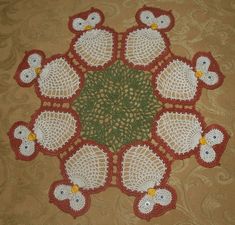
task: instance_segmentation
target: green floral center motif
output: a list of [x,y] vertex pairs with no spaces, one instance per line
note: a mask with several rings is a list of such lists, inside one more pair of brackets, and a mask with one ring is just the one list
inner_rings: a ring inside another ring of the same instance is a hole
[[89,139],[108,146],[111,151],[116,152],[123,145],[136,140],[147,140],[149,137],[151,124],[154,116],[156,113],[162,106],[157,100],[152,91],[151,78],[151,74],[138,70],[132,69],[118,61],[116,63],[102,71],[94,72],[90,72],[86,74],[86,78],[85,85],[80,95],[73,103],[73,107],[77,112],[79,114],[82,127],[81,136],[85,139]]

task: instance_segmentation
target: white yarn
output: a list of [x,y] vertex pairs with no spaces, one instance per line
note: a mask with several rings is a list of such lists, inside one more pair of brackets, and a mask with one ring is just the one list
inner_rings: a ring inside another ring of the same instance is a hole
[[106,63],[111,60],[113,52],[113,47],[114,43],[113,38],[114,38],[112,33],[108,31],[99,29],[94,29],[87,31],[82,34],[75,43],[73,47],[77,54],[90,66],[99,67],[97,66],[102,66]]
[[174,153],[179,154],[183,154],[188,152],[196,147],[199,143],[200,137],[201,139],[202,128],[200,123],[196,116],[192,114],[187,113],[167,112],[166,112],[161,115],[161,117],[157,120],[156,125],[157,131],[157,135],[161,137],[174,152]]
[[37,142],[41,145],[48,150],[53,152],[57,150],[59,148],[64,146],[75,133],[76,129],[76,121],[74,117],[69,113],[61,112],[48,111],[44,111],[36,118],[33,130],[37,137]]
[[84,189],[95,189],[100,187],[104,185],[106,181],[108,170],[108,157],[106,153],[102,151],[99,147],[87,144],[77,150],[75,154],[74,154],[66,161],[65,165],[65,169],[67,174],[69,178],[72,183],[76,184]]
[[177,59],[169,63],[164,69],[158,76],[156,83],[156,87],[162,97],[169,99],[176,100],[192,100],[196,94],[198,81],[194,74],[196,73],[193,70],[189,65],[184,62]]
[[76,72],[67,62],[64,58],[60,57],[46,64],[41,73],[38,80],[40,91],[42,95],[51,98],[69,98],[76,93],[76,92],[80,87],[80,78],[78,74]]
[[129,62],[134,64],[135,65],[141,65],[145,66],[149,64],[154,60],[165,50],[166,46],[163,38],[159,32],[155,30],[153,30],[149,28],[142,28],[144,29],[139,29],[130,33],[127,37],[125,45],[125,57]]
[[148,188],[152,188],[156,185],[159,185],[164,176],[165,172],[167,168],[162,159],[155,153],[146,145],[139,145],[137,146],[132,146],[124,153],[123,158],[121,176],[123,185],[128,189],[132,191],[146,192]]

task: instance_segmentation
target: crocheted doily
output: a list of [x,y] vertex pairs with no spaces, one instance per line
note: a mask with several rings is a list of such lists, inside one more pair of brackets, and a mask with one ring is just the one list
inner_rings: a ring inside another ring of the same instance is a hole
[[211,53],[197,52],[191,60],[174,55],[170,49],[170,43],[165,33],[174,26],[174,18],[171,12],[145,6],[137,11],[136,18],[137,26],[131,28],[122,33],[118,33],[113,29],[103,26],[104,20],[104,15],[100,10],[93,8],[85,12],[80,13],[69,18],[69,28],[75,35],[66,54],[60,54],[48,57],[40,50],[27,51],[15,74],[15,79],[21,87],[28,87],[34,85],[36,93],[41,102],[41,106],[32,116],[29,122],[18,121],[11,128],[9,132],[9,138],[17,159],[26,160],[31,160],[36,157],[39,152],[53,156],[57,156],[60,161],[61,179],[53,183],[49,190],[50,201],[65,212],[69,213],[75,217],[83,215],[88,210],[91,203],[90,195],[102,191],[111,185],[120,188],[124,193],[135,196],[133,206],[136,216],[147,220],[152,217],[159,216],[176,207],[176,192],[168,183],[172,162],[194,156],[199,164],[205,167],[212,167],[217,166],[228,142],[229,136],[224,128],[216,124],[206,125],[202,116],[195,108],[195,103],[200,97],[202,88],[213,89],[221,85],[224,77]]

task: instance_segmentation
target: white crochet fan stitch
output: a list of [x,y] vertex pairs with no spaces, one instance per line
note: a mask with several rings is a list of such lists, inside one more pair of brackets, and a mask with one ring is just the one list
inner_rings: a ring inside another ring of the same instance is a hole
[[121,172],[121,177],[123,186],[128,189],[132,191],[142,192],[147,192],[148,189],[160,184],[163,178],[167,169],[167,165],[163,161],[160,156],[159,156],[151,150],[149,146],[145,145],[140,145],[136,146],[132,146],[124,153],[123,158]]
[[144,29],[139,29],[132,32],[127,36],[124,48],[125,48],[125,57],[128,62],[133,64],[136,65],[141,65],[146,66],[152,62],[164,51],[166,47],[165,42],[159,31],[155,30],[153,30],[150,28],[142,28]]
[[36,119],[33,128],[34,133],[36,134],[37,142],[42,146],[48,150],[52,152],[53,152],[62,147],[73,137],[76,131],[77,127],[77,122],[75,118],[69,113],[65,112],[45,111],[44,111],[40,113],[40,114]]
[[80,87],[81,83],[81,79],[79,75],[81,75],[76,73],[76,72],[68,63],[63,57],[62,57],[55,59],[45,65],[39,77],[38,82],[39,87],[41,95],[51,98],[60,98],[64,99],[72,97]]
[[157,78],[156,83],[156,88],[162,97],[169,99],[178,100],[192,100],[194,97],[197,91],[198,81],[196,77],[192,67],[186,63],[177,59],[169,63],[163,71],[161,71]]
[[103,151],[97,146],[86,144],[80,148],[70,157],[66,161],[64,166],[67,175],[72,184],[73,183],[86,190],[96,189],[105,185],[108,174],[108,169],[109,165],[107,153]]
[[175,154],[177,154],[181,155],[189,152],[195,148],[199,143],[199,141],[202,136],[202,128],[201,124],[196,116],[192,114],[186,113],[168,112],[164,112],[156,122],[155,127],[156,125],[156,132],[159,137],[166,142],[169,147],[173,150]]
[[83,60],[90,66],[96,67],[101,66],[102,66],[112,59],[113,52],[114,40],[113,42],[114,37],[112,33],[106,30],[97,29],[94,29],[87,31],[80,36],[75,43],[73,47],[76,52],[81,58]]

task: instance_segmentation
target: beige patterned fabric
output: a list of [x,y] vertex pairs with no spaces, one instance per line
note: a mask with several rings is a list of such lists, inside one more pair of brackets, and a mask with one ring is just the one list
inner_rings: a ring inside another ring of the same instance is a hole
[[19,120],[29,121],[32,114],[41,105],[32,88],[20,88],[12,77],[26,50],[37,48],[45,50],[46,56],[65,52],[73,35],[67,27],[68,17],[82,11],[87,10],[92,6],[100,8],[105,13],[105,24],[112,27],[121,32],[136,24],[134,17],[136,11],[145,4],[172,11],[176,19],[176,26],[167,34],[171,41],[172,49],[174,53],[191,59],[194,53],[201,50],[206,51],[211,51],[218,61],[226,78],[223,85],[212,93],[203,88],[202,96],[197,104],[197,109],[205,116],[207,123],[218,123],[224,126],[231,136],[228,146],[221,160],[221,166],[213,169],[206,169],[198,165],[193,157],[184,161],[178,161],[173,164],[173,172],[169,181],[170,185],[174,187],[178,193],[177,208],[160,217],[151,219],[148,225],[203,225],[207,224],[220,225],[235,225],[234,196],[235,182],[234,174],[235,140],[234,136],[235,130],[235,94],[234,90],[235,78],[234,74],[235,68],[234,50],[235,34],[235,7],[234,0],[200,0],[195,1],[189,0],[147,0],[136,1],[120,0],[92,0],[88,1],[64,0],[51,1],[45,0],[37,1],[1,0],[0,5],[0,73],[1,77],[0,90],[0,139],[0,197],[1,201],[0,210],[0,224],[7,225],[102,225],[114,225],[145,225],[147,222],[135,216],[132,208],[134,198],[126,195],[116,188],[108,188],[107,191],[92,195],[92,204],[89,210],[85,215],[75,219],[64,213],[52,204],[48,204],[48,190],[52,181],[60,179],[59,163],[56,157],[46,157],[41,154],[29,164],[16,160],[14,153],[10,148],[9,140],[6,133],[14,122]]

